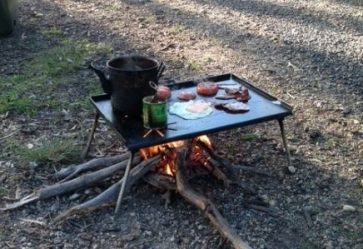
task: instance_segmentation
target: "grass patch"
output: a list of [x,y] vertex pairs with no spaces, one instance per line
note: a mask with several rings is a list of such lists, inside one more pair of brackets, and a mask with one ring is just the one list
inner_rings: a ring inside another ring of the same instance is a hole
[[327,150],[331,150],[337,147],[337,143],[333,138],[329,138],[327,142],[324,143],[324,149]]
[[[67,108],[69,111],[73,111],[75,112],[81,110],[86,110],[90,111],[95,109],[94,108],[90,103],[90,99],[87,97],[83,98],[79,98],[76,100],[72,101],[72,102],[67,104]],[[100,83],[98,79],[94,80],[95,79],[90,79],[88,82],[87,88],[87,92],[88,96],[93,96],[98,95],[103,93]]]
[[107,10],[114,11],[118,11],[122,10],[121,6],[118,4],[109,4],[111,5],[107,5],[106,8]]
[[351,240],[352,241],[358,240],[361,239],[362,235],[360,232],[356,231],[350,231],[348,230],[347,232],[347,229],[344,233],[347,239]]
[[320,249],[322,248],[308,242],[306,243],[305,243],[302,245],[297,248],[299,249]]
[[255,134],[251,133],[249,134],[241,134],[240,136],[240,140],[243,141],[248,141],[250,142],[255,141],[259,139],[259,136]]
[[43,32],[44,35],[51,37],[58,37],[62,36],[62,32],[58,27],[54,26],[51,27],[51,28]]
[[41,165],[45,165],[49,163],[67,163],[77,161],[79,161],[81,149],[79,145],[76,144],[74,140],[68,139],[56,139],[52,140],[47,140],[42,142],[40,146],[37,146],[31,149],[24,147],[19,147],[18,152],[19,156],[24,160],[31,162],[35,162]]
[[299,137],[292,136],[288,138],[288,141],[293,144],[297,144],[300,143],[301,139],[297,138]]
[[3,196],[7,196],[9,191],[5,188],[4,187],[0,187],[0,198],[5,197]]
[[174,25],[169,28],[166,28],[166,32],[170,34],[171,35],[179,35],[184,32],[185,28],[183,26],[179,25]]
[[189,63],[189,68],[193,71],[197,72],[201,72],[203,68],[203,65],[197,61],[194,61],[194,60]]
[[42,53],[31,62],[30,71],[32,73],[36,76],[40,76],[57,79],[58,78],[69,74],[81,69],[84,62],[87,59],[98,51],[106,48],[105,44],[94,44],[89,42],[85,40],[81,40],[75,41],[66,39],[61,42],[60,45]]
[[[63,104],[68,101],[63,98],[59,97],[58,92],[64,92],[64,85],[68,89],[73,86],[68,86],[70,77],[74,77],[76,73],[84,68],[84,63],[97,53],[104,52],[109,53],[111,48],[104,44],[97,44],[91,43],[85,40],[76,40],[63,39],[57,46],[36,55],[26,66],[22,74],[10,76],[0,76],[0,113],[11,112],[32,116],[37,113],[40,109],[47,108],[64,108]],[[81,90],[88,93],[88,88]]]

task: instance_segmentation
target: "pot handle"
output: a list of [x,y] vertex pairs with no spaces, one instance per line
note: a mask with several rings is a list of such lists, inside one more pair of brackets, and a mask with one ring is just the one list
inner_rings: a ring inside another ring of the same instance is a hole
[[102,88],[103,89],[105,93],[110,94],[112,93],[112,87],[111,83],[107,78],[102,70],[99,69],[94,66],[93,62],[92,61],[88,67],[88,68],[92,70],[96,73],[100,80]]
[[157,74],[157,82],[158,82],[163,73],[166,68],[165,64],[163,63],[165,62],[161,62],[157,70],[158,71]]

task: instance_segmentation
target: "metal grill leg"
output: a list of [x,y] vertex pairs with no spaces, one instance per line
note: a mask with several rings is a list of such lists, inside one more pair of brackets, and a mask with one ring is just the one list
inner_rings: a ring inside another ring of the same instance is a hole
[[121,187],[117,201],[115,212],[116,215],[119,212],[120,206],[123,196],[124,191],[125,189],[126,183],[128,179],[129,173],[132,163],[134,155],[132,152],[129,152],[130,156],[129,159],[125,172],[123,179],[124,177],[124,179],[122,183]]
[[87,155],[89,151],[91,143],[92,143],[94,136],[95,131],[97,127],[98,121],[100,115],[98,111],[96,111],[95,116],[95,117],[92,129],[87,142],[86,146],[83,151],[81,155],[81,158],[84,159]]
[[289,149],[288,148],[286,136],[283,122],[283,119],[279,119],[278,121],[280,128],[282,138],[284,147],[287,155],[287,158],[289,166],[292,166],[290,155]]

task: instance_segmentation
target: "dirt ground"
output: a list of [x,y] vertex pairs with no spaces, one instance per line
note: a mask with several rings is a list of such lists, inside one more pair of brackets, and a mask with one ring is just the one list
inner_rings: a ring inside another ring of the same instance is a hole
[[[241,189],[233,187],[226,189],[220,182],[204,177],[193,179],[192,183],[195,188],[211,197],[220,211],[242,238],[254,248],[282,249],[287,248],[308,249],[363,248],[363,41],[363,9],[361,1],[327,0],[322,1],[266,0],[241,1],[233,0],[113,0],[109,1],[91,0],[21,0],[19,4],[16,29],[11,36],[0,39],[0,73],[4,80],[22,73],[38,55],[59,45],[62,39],[73,41],[83,40],[110,48],[88,56],[69,77],[63,79],[62,85],[48,94],[37,91],[36,87],[30,89],[26,96],[47,103],[64,98],[65,103],[47,108],[41,108],[33,116],[11,110],[0,113],[0,185],[0,207],[19,196],[23,196],[40,187],[54,183],[51,174],[72,162],[59,161],[41,166],[18,153],[13,144],[26,146],[30,150],[42,141],[54,138],[72,138],[80,149],[85,143],[86,135],[92,124],[93,111],[89,104],[73,109],[69,106],[76,99],[88,99],[90,86],[100,91],[96,76],[85,67],[92,59],[103,65],[109,57],[125,54],[141,54],[155,57],[168,65],[164,77],[178,81],[218,74],[232,73],[250,80],[259,87],[294,106],[294,115],[286,119],[287,134],[295,172],[289,173],[277,122],[270,122],[211,135],[219,151],[234,163],[250,166],[272,173],[270,178],[241,172],[240,180],[257,190],[276,212],[275,216],[249,208],[245,204],[248,197]],[[160,191],[140,182],[127,196],[121,207],[122,215],[114,216],[112,206],[80,216],[74,217],[61,224],[52,224],[53,218],[61,212],[96,195],[105,185],[35,203],[10,212],[0,212],[0,248],[152,248],[156,249],[177,248],[231,248],[212,227],[202,213],[177,195],[172,195],[172,202],[166,207]],[[113,132],[102,122],[98,129],[89,158],[120,153],[124,149]]]

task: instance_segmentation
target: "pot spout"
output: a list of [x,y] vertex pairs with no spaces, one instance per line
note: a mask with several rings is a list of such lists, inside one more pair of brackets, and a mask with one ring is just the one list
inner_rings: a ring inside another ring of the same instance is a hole
[[88,68],[92,70],[96,73],[100,80],[102,88],[105,93],[110,94],[112,93],[112,86],[110,80],[105,76],[104,72],[99,69],[98,69],[91,64],[90,64]]

